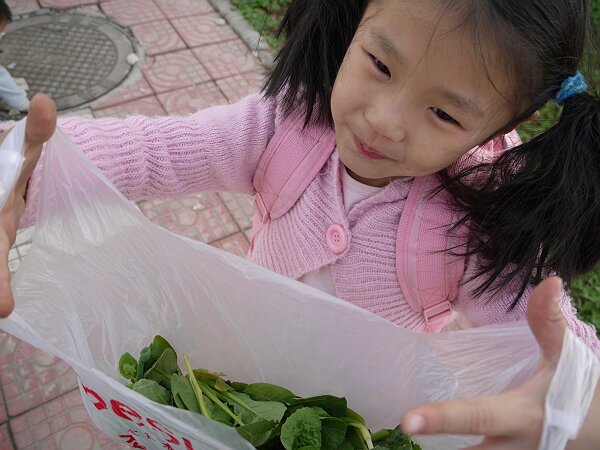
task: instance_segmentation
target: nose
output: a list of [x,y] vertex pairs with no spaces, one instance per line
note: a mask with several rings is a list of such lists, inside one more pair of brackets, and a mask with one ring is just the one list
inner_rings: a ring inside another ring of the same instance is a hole
[[375,136],[372,136],[372,141],[383,138],[398,144],[406,138],[407,124],[407,118],[408,114],[406,104],[401,98],[396,98],[374,97],[371,101],[365,112],[365,118]]

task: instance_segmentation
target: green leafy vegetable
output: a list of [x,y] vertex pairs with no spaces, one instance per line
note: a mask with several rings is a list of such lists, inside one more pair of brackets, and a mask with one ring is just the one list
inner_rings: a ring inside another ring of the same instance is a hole
[[310,407],[315,406],[322,408],[334,417],[343,417],[347,409],[347,402],[345,398],[336,397],[329,395],[322,395],[308,398],[295,398],[289,401],[290,406]]
[[267,442],[273,435],[278,425],[279,424],[275,421],[260,420],[237,428],[238,433],[256,447],[259,447]]
[[198,402],[200,408],[201,414],[209,418],[212,417],[209,412],[206,406],[203,393],[195,377],[188,357],[185,354],[184,359],[185,363],[188,370],[188,377],[194,393]]
[[178,373],[179,369],[177,363],[177,357],[175,353],[171,348],[167,348],[157,359],[154,363],[144,374],[144,378],[155,381],[165,388],[169,389],[170,387],[172,374]]
[[172,347],[164,338],[159,335],[157,335],[149,346],[142,349],[138,363],[136,381],[142,379],[146,371],[153,366],[166,349],[170,349],[174,351]]
[[336,450],[343,442],[347,432],[347,425],[343,420],[333,417],[326,417],[321,419],[322,428],[321,432],[322,448],[327,450],[329,449]]
[[276,385],[265,383],[254,383],[246,386],[243,392],[258,401],[273,401],[285,403],[291,402],[296,396],[289,390]]
[[168,389],[165,388],[154,381],[146,379],[142,379],[133,384],[131,389],[158,403],[167,405],[171,405],[171,394]]
[[321,419],[313,409],[308,407],[304,407],[299,409],[292,414],[283,425],[281,432],[281,441],[286,450],[294,450],[303,448],[308,446],[320,449],[322,441],[321,430],[322,430]]
[[171,379],[171,390],[175,404],[179,409],[186,409],[200,414],[200,409],[192,387],[187,377],[173,373]]
[[205,369],[193,369],[188,356],[183,357],[188,375],[183,375],[177,363],[177,355],[171,345],[161,336],[156,336],[150,345],[142,349],[138,360],[129,353],[124,353],[118,361],[119,372],[131,389],[158,403],[188,410],[235,428],[242,437],[259,449],[290,450],[422,450],[398,427],[393,430],[382,430],[372,435],[360,415],[347,407],[347,399],[329,395],[300,398],[288,389],[268,383],[245,383],[234,381],[225,381],[221,373],[210,372]]
[[388,431],[386,438],[378,442],[378,445],[373,449],[382,450],[386,449],[391,450],[421,450],[420,446],[412,442],[412,441],[408,436],[403,433],[400,427],[396,427],[395,429]]
[[137,381],[137,370],[138,364],[136,359],[129,353],[124,353],[121,357],[119,361],[119,371],[121,376],[126,379],[134,383]]

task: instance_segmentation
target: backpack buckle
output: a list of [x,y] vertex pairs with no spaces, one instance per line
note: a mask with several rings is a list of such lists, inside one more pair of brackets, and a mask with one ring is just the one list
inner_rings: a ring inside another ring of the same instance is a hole
[[451,304],[449,301],[445,301],[424,309],[423,314],[427,325],[437,324],[447,319],[450,315],[452,311]]
[[269,212],[260,193],[256,193],[255,197],[255,201],[256,213],[257,213],[261,223],[264,225],[265,224],[269,221],[270,217]]

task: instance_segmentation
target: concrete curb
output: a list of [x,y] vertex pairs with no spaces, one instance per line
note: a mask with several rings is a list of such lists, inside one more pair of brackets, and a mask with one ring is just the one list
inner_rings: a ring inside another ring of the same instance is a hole
[[269,69],[273,67],[274,63],[274,51],[260,35],[231,3],[229,0],[207,0],[222,16],[229,24],[235,32],[239,35],[242,40],[251,50],[261,63]]

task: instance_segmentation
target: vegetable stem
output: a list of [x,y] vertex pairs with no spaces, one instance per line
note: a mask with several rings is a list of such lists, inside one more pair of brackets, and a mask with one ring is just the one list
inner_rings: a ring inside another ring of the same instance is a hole
[[251,407],[247,405],[244,401],[239,399],[232,395],[228,392],[222,392],[222,395],[226,398],[236,403],[248,411],[254,414],[254,412]]
[[188,355],[184,355],[184,361],[188,371],[188,377],[193,390],[196,397],[198,401],[201,412],[203,415],[209,418],[212,418],[207,408],[203,397],[203,393],[194,375],[193,371]]
[[369,450],[373,449],[374,447],[370,432],[369,431],[366,426],[358,422],[353,421],[349,421],[348,420],[347,425],[356,428],[359,433],[361,437],[364,441],[366,445]]
[[217,396],[213,393],[211,388],[207,384],[200,380],[196,380],[199,385],[203,390],[204,394],[218,406],[235,421],[238,425],[243,426],[245,425],[240,418],[231,411],[226,405],[221,402]]
[[382,440],[388,437],[390,433],[389,434],[389,430],[385,429],[382,429],[371,435],[372,442],[376,443],[377,442]]

